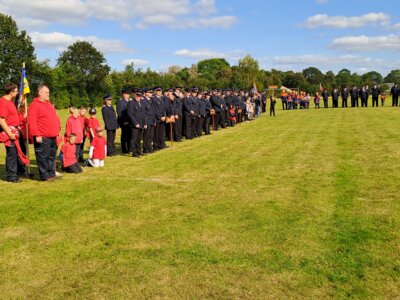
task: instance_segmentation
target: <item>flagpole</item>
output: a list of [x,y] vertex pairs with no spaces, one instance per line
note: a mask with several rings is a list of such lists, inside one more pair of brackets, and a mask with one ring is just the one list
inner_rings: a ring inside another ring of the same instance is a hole
[[[24,119],[26,115],[26,119],[25,133],[26,145],[26,155],[29,160],[30,160],[29,149],[29,134],[28,115],[28,108],[26,96],[23,91],[24,87],[24,82],[23,80],[22,96],[20,96],[24,101]],[[27,167],[27,176],[29,177],[31,176],[30,167],[30,163]],[[25,70],[25,61],[23,64],[23,70]],[[23,72],[24,71],[20,72],[23,73]]]

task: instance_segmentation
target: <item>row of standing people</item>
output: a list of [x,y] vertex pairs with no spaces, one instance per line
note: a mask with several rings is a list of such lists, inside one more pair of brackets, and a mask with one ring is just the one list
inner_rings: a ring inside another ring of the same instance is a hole
[[[184,138],[190,139],[210,134],[210,127],[217,130],[256,118],[265,110],[266,102],[259,93],[214,90],[209,92],[203,92],[197,88],[183,90],[182,88],[170,89],[163,92],[161,88],[156,88],[130,91],[125,89],[114,110],[112,96],[104,96],[104,104],[101,110],[105,128],[102,127],[95,108],[70,108],[70,115],[66,123],[64,136],[61,135],[61,124],[60,119],[50,99],[50,89],[45,85],[39,85],[37,95],[29,106],[28,115],[24,105],[16,107],[15,100],[18,94],[18,87],[11,82],[5,85],[6,94],[0,99],[0,141],[6,145],[6,179],[10,182],[21,182],[20,177],[25,175],[25,165],[30,164],[26,156],[27,145],[25,143],[27,139],[33,144],[41,181],[53,181],[62,177],[56,172],[56,152],[63,141],[60,154],[63,170],[72,173],[83,172],[79,163],[85,162],[95,167],[104,166],[105,157],[116,155],[115,142],[116,130],[121,127],[121,149],[123,153],[131,153],[136,157],[166,148],[166,140],[170,139],[179,142]],[[85,140],[90,140],[89,157],[84,159]],[[103,137],[105,129],[107,131],[107,140]]]
[[[332,100],[332,107],[335,108],[339,107],[339,100],[341,97],[341,107],[368,107],[370,95],[372,98],[372,107],[378,107],[379,98],[382,106],[385,106],[386,93],[385,91],[381,91],[379,86],[375,85],[371,90],[368,86],[363,86],[361,89],[354,86],[350,89],[346,87],[340,90],[335,88],[331,93],[326,89],[322,90],[321,94],[317,93],[315,94],[313,100],[308,93],[303,92],[299,92],[282,90],[281,94],[282,106],[282,110],[287,110],[301,108],[305,109],[309,107],[312,99],[316,108],[320,108],[320,104],[322,101],[324,109],[329,107],[328,101],[330,96]],[[391,90],[392,100],[392,106],[398,106],[398,99],[400,95],[400,89],[397,88],[397,85],[394,85]]]
[[222,128],[231,127],[238,123],[251,120],[259,116],[263,110],[261,98],[257,93],[251,93],[223,90],[215,90],[204,92],[197,88],[187,89],[179,88],[163,90],[159,87],[154,88],[136,89],[130,90],[126,89],[121,92],[122,97],[116,102],[116,112],[111,102],[106,102],[102,109],[104,122],[107,133],[107,149],[112,149],[106,153],[111,156],[115,154],[115,131],[119,126],[121,130],[121,151],[125,154],[131,153],[136,158],[168,147],[166,141],[182,142],[183,138],[187,140],[210,134],[211,129],[216,131]]

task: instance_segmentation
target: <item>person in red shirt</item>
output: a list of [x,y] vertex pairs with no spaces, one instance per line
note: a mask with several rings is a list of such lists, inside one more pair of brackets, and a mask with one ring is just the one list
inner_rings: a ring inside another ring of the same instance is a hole
[[34,140],[34,145],[36,158],[40,176],[42,181],[52,181],[55,179],[60,179],[61,177],[56,175],[55,160],[57,149],[57,137],[59,137],[61,127],[59,118],[52,103],[50,101],[50,92],[48,87],[44,85],[39,85],[38,90],[38,97],[34,98],[29,108],[28,119],[28,124]]
[[93,138],[98,135],[97,134],[96,128],[102,127],[100,125],[100,124],[99,120],[96,118],[96,114],[97,112],[95,108],[91,108],[89,111],[90,118],[89,118],[88,122],[88,126],[90,134],[90,142],[92,142]]
[[19,124],[19,118],[18,114],[14,101],[18,93],[18,86],[13,83],[7,83],[4,87],[6,94],[0,98],[0,129],[6,133],[11,141],[10,145],[6,146],[6,160],[5,164],[6,168],[6,179],[8,182],[17,183],[21,182],[21,180],[18,176],[18,157],[17,150],[15,144],[16,137],[11,131],[12,127],[18,128]]
[[79,162],[84,162],[83,156],[84,150],[84,146],[86,139],[86,138],[90,138],[90,134],[88,126],[89,120],[86,116],[87,112],[87,108],[85,106],[81,106],[80,110],[79,111],[79,117],[78,117],[81,123],[83,130],[83,137],[82,142],[80,146],[79,157]]
[[88,161],[89,165],[95,167],[95,168],[104,166],[104,162],[106,155],[107,150],[106,141],[103,135],[104,133],[104,129],[100,127],[96,129],[97,134],[92,140],[89,152],[89,157]]
[[70,117],[67,119],[65,132],[64,136],[65,142],[66,142],[71,134],[71,133],[75,133],[76,137],[75,146],[76,144],[76,154],[78,162],[79,160],[79,156],[82,140],[83,142],[83,129],[81,120],[79,118],[79,111],[76,107],[72,107],[68,110],[70,110]]
[[76,152],[78,148],[76,146],[77,135],[75,133],[71,133],[68,138],[68,141],[64,143],[61,149],[63,170],[67,172],[68,173],[73,173],[77,174],[82,172],[82,169],[77,161]]

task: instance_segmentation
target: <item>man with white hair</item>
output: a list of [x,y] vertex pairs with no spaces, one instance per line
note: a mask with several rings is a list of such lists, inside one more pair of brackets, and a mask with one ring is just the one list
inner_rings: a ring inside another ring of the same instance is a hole
[[55,164],[55,160],[57,149],[57,137],[59,136],[61,127],[59,118],[53,105],[50,101],[50,93],[49,88],[45,85],[39,85],[38,90],[38,97],[34,98],[29,108],[28,122],[34,141],[34,145],[36,158],[40,176],[42,181],[52,181],[56,179],[60,179],[61,177],[56,175]]

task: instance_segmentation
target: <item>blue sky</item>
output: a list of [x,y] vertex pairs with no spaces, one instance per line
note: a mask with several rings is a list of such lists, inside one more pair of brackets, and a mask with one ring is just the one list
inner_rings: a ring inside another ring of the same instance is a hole
[[11,0],[0,0],[0,11],[13,16],[21,29],[26,29],[33,40],[39,60],[49,58],[53,66],[61,50],[77,40],[87,40],[104,53],[109,64],[113,69],[122,70],[127,63],[132,62],[138,67],[166,71],[170,65],[188,66],[200,60],[213,57],[224,57],[233,65],[248,53],[256,58],[264,69],[294,70],[299,71],[310,66],[316,66],[325,72],[329,70],[336,72],[344,67],[361,74],[371,70],[377,70],[385,76],[390,70],[400,68],[400,4],[398,0],[302,0],[298,1],[280,0],[248,0],[160,0],[151,2],[139,0],[63,0],[33,0],[26,2]]

